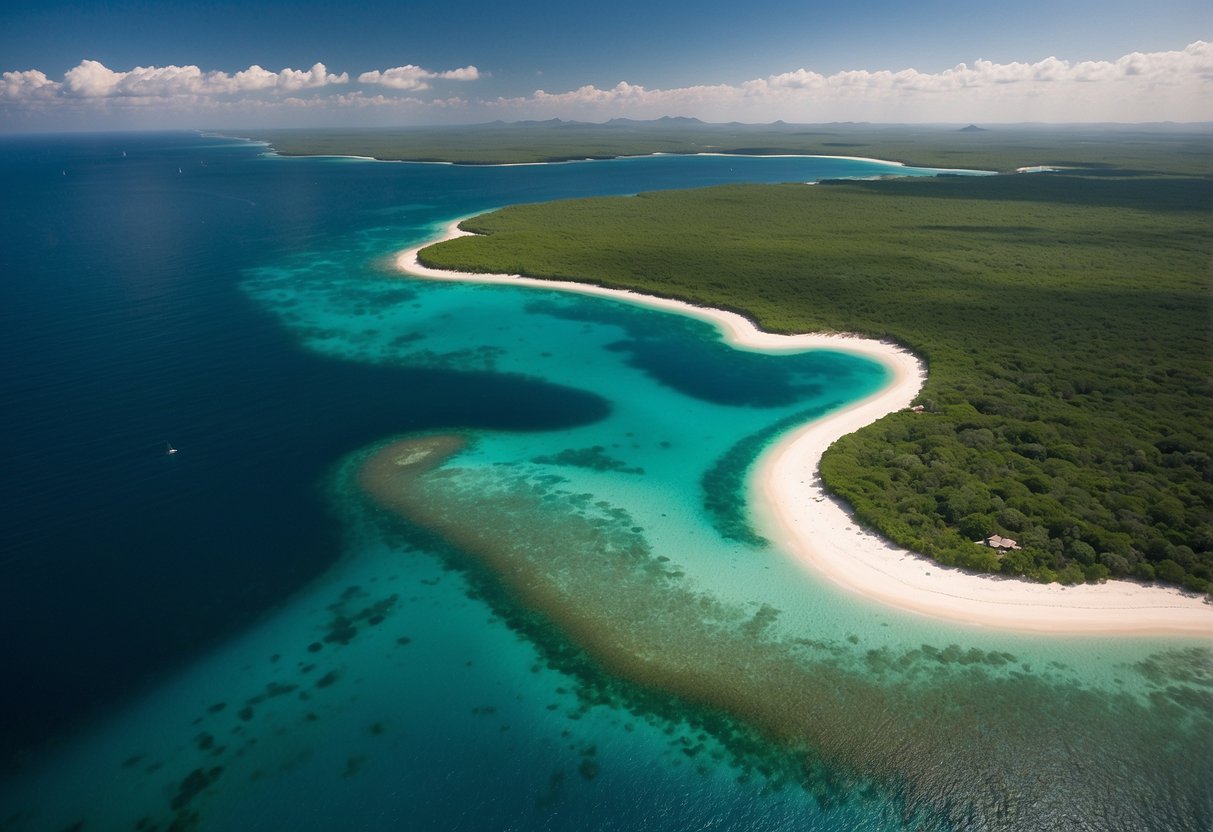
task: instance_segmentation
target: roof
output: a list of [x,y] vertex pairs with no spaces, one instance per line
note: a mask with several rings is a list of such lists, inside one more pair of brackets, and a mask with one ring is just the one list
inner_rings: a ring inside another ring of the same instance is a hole
[[995,534],[981,541],[974,541],[979,545],[984,545],[992,548],[1007,549],[1019,549],[1021,548],[1015,540]]

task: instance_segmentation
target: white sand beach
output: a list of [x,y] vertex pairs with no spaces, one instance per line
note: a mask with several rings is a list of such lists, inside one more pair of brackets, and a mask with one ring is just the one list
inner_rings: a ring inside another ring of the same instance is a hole
[[[910,404],[926,378],[925,366],[910,352],[893,344],[848,335],[810,334],[787,336],[763,332],[739,314],[621,290],[508,275],[472,274],[426,268],[418,262],[419,246],[399,253],[395,262],[402,271],[425,278],[530,285],[610,297],[686,314],[718,324],[728,342],[738,346],[791,351],[809,348],[827,348],[860,354],[885,364],[893,372],[893,382],[872,396],[790,433],[763,454],[752,472],[752,497],[760,531],[806,568],[853,592],[898,609],[975,626],[1045,633],[1076,634],[1184,635],[1213,638],[1213,606],[1197,595],[1173,589],[1121,581],[1066,587],[968,573],[944,567],[892,544],[858,526],[843,505],[823,492],[816,473],[821,455],[837,439]],[[458,220],[447,227],[441,241],[470,233],[458,229]]]

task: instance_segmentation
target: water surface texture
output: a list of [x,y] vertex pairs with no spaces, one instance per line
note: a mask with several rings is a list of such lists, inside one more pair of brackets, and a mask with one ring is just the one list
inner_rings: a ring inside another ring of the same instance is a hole
[[6,405],[2,602],[5,679],[0,829],[1045,829],[1204,829],[1213,821],[1210,654],[1204,642],[1023,636],[959,627],[886,610],[824,586],[764,542],[744,506],[744,476],[757,454],[780,432],[879,388],[885,370],[860,358],[829,352],[771,355],[728,348],[707,324],[626,304],[541,290],[414,281],[392,271],[391,255],[467,213],[518,202],[741,181],[800,181],[893,172],[887,165],[843,160],[661,157],[545,166],[482,168],[266,157],[258,145],[172,134],[3,141],[3,399]]

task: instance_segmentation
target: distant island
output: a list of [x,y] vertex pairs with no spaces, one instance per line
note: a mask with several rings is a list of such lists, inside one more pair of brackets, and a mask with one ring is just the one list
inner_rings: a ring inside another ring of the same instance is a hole
[[619,118],[602,123],[561,120],[486,123],[478,125],[365,129],[283,129],[221,132],[225,135],[265,142],[277,153],[290,156],[346,155],[388,160],[442,162],[473,165],[569,161],[655,154],[731,153],[753,155],[806,154],[868,157],[921,166],[978,169],[1011,172],[1028,165],[1114,167],[1131,170],[1164,168],[1172,172],[1206,175],[1213,172],[1208,146],[1213,133],[1209,125],[1076,125],[1072,126],[1004,125],[994,128],[959,129],[957,125],[891,125],[856,123],[792,124],[780,121],[768,124],[710,124],[691,118],[668,117],[647,121]]

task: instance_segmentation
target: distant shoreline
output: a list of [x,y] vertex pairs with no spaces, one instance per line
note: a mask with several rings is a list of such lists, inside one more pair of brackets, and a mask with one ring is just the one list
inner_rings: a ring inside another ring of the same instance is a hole
[[[470,166],[495,166],[509,164],[553,164],[576,161],[630,158],[657,154],[690,155],[719,152],[747,156],[796,155],[867,159],[927,168],[1009,173],[1027,165],[1104,170],[1110,158],[1133,170],[1206,175],[1208,130],[1206,125],[1063,125],[1017,124],[990,125],[986,132],[971,133],[949,124],[874,124],[858,123],[784,124],[708,123],[660,119],[621,124],[577,122],[503,122],[387,128],[329,127],[208,130],[208,134],[260,141],[281,157],[358,156],[379,160]],[[1182,154],[1174,138],[1181,137]]]
[[417,256],[423,247],[472,233],[459,229],[459,220],[449,223],[440,237],[399,253],[394,260],[401,271],[425,278],[540,287],[613,298],[695,317],[718,325],[729,344],[774,351],[824,348],[859,354],[884,364],[894,375],[891,383],[873,395],[791,432],[762,454],[753,468],[750,490],[759,530],[808,570],[859,596],[899,609],[968,625],[1034,633],[1213,637],[1213,608],[1200,597],[1179,590],[1119,580],[1097,585],[1038,584],[1012,578],[972,574],[941,565],[895,545],[856,525],[845,505],[823,491],[817,476],[821,455],[837,439],[911,404],[926,378],[925,366],[913,353],[897,345],[852,335],[834,334],[779,335],[761,331],[740,314],[675,300],[586,284],[509,275],[468,273],[435,269],[422,265]]
[[[813,158],[834,159],[891,165],[898,167],[921,167],[937,169],[929,165],[911,165],[905,162],[868,157],[812,153],[772,153],[684,152],[660,152],[569,157],[538,161],[516,162],[492,162],[421,159],[389,159],[366,155],[331,153],[284,153],[274,146],[272,141],[209,132],[207,135],[264,145],[267,150],[266,154],[286,159],[295,158],[337,158],[371,162],[480,167],[514,167],[571,164],[622,159],[635,159],[665,156],[706,156],[748,158]],[[967,170],[956,170],[960,173],[972,172]]]

